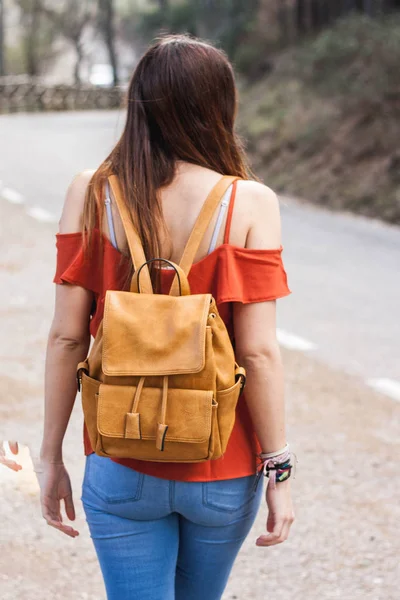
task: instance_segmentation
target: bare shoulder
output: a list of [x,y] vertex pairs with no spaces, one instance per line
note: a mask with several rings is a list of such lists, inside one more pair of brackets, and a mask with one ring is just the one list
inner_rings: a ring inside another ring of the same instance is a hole
[[237,194],[238,202],[242,205],[246,205],[247,211],[253,212],[257,215],[267,210],[275,211],[279,206],[279,202],[276,193],[269,187],[259,182],[251,180],[242,180],[238,182]]
[[74,177],[67,190],[62,213],[59,223],[59,229],[60,233],[73,233],[81,231],[82,214],[83,214],[86,192],[95,170],[85,170]]
[[237,208],[235,209],[240,215],[242,222],[246,224],[247,232],[247,239],[246,246],[252,248],[266,249],[279,247],[281,243],[281,230],[279,201],[275,192],[267,186],[259,182],[250,180],[244,180],[239,182],[237,190]]

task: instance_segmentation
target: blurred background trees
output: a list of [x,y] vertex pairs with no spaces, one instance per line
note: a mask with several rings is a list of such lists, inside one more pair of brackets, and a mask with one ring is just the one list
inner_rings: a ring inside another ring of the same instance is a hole
[[66,39],[71,45],[75,53],[74,81],[79,84],[81,80],[81,66],[84,55],[84,43],[83,39],[84,33],[89,24],[94,23],[97,9],[102,15],[104,2],[99,3],[94,0],[69,0],[65,2],[56,3],[43,0],[28,0],[36,12],[46,20],[53,28],[55,34]]
[[43,81],[74,84],[89,83],[98,88],[126,85],[139,56],[150,40],[162,33],[188,33],[205,38],[225,50],[235,66],[241,95],[240,127],[244,134],[256,169],[273,187],[337,208],[344,208],[400,223],[400,154],[398,148],[400,113],[400,0],[0,0],[0,74],[14,75],[25,74]]
[[161,32],[185,32],[208,39],[222,46],[242,73],[257,77],[271,66],[265,55],[298,42],[306,36],[315,35],[323,29],[330,26],[339,18],[354,12],[363,13],[373,18],[400,7],[400,0],[0,0],[0,74],[26,73],[33,76],[46,73],[60,58],[66,49],[72,55],[70,76],[77,82],[82,78],[82,64],[93,52],[93,47],[103,49],[104,59],[111,67],[113,84],[117,84],[121,77],[118,66],[118,47],[124,49],[129,45],[131,61],[149,40]]

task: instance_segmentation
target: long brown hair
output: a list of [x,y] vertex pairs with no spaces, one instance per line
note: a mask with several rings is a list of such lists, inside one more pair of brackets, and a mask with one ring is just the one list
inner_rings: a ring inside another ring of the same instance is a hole
[[127,119],[121,138],[111,153],[94,174],[88,189],[83,218],[84,231],[89,244],[93,228],[102,221],[105,181],[109,175],[114,174],[118,177],[135,226],[141,238],[147,259],[158,257],[160,253],[160,240],[166,229],[158,191],[173,181],[177,161],[184,161],[212,169],[223,175],[235,175],[246,179],[250,175],[241,142],[234,129],[237,110],[237,94],[232,67],[224,52],[203,41],[184,35],[171,35],[159,39],[142,57],[135,70],[129,86],[127,100]]

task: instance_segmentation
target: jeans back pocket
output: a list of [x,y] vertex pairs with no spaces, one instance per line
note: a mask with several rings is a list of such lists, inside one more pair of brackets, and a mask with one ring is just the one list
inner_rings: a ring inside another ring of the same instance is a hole
[[232,513],[238,511],[251,501],[255,497],[254,482],[254,475],[227,480],[203,482],[203,504],[208,507],[217,511]]
[[109,458],[99,456],[93,453],[87,456],[84,480],[83,485],[83,496],[85,496],[85,486],[101,500],[108,504],[114,504],[137,501],[141,498],[144,475],[130,468],[115,462]]

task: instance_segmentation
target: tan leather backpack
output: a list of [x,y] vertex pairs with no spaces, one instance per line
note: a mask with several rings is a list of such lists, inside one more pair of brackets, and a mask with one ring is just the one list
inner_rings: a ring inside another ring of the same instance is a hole
[[135,230],[117,178],[112,175],[109,182],[121,216],[135,270],[129,291],[106,291],[104,316],[88,358],[78,365],[78,387],[81,391],[84,416],[93,451],[102,456],[172,462],[200,462],[221,457],[225,451],[234,424],[236,404],[245,383],[245,371],[236,364],[231,341],[211,293],[191,295],[187,277],[202,238],[223,195],[236,177],[223,177],[208,196],[189,239],[179,266],[164,260],[177,271],[169,295],[153,293],[148,266],[138,234]]

